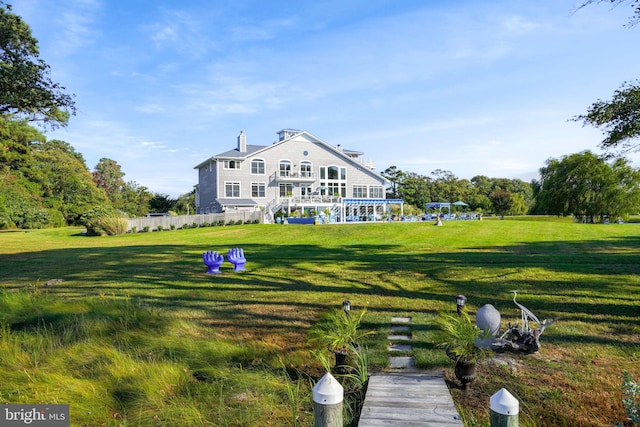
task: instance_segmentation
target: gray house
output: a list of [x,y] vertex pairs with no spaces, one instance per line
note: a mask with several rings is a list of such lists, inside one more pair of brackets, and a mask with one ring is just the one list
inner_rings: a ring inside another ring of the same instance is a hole
[[390,201],[385,199],[386,178],[374,171],[375,165],[362,159],[362,153],[332,146],[306,131],[284,129],[277,133],[279,140],[269,145],[248,145],[246,135],[241,131],[235,148],[212,157],[195,166],[198,171],[198,184],[196,194],[197,213],[215,213],[232,210],[260,210],[264,212],[265,222],[272,222],[275,214],[279,211],[292,216],[307,216],[321,213],[333,221],[364,220],[379,220],[392,203],[402,203],[398,200]]

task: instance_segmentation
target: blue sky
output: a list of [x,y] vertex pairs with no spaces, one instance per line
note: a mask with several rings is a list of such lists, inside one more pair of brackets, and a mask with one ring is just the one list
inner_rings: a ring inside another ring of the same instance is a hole
[[593,5],[577,11],[575,0],[420,1],[416,0],[285,1],[279,0],[14,0],[14,11],[25,19],[40,43],[41,57],[52,67],[52,78],[76,95],[78,113],[65,128],[46,135],[67,141],[83,154],[91,170],[103,156],[121,164],[127,181],[134,181],[153,192],[176,196],[190,191],[197,182],[197,172],[192,168],[209,157],[235,147],[237,134],[243,129],[249,144],[269,144],[276,140],[276,132],[284,128],[306,130],[330,144],[364,152],[364,158],[375,161],[379,172],[393,165],[404,171],[428,175],[437,168],[450,171],[461,179],[483,174],[490,177],[533,179],[546,160],[588,149],[598,153],[602,132],[569,120],[598,99],[609,99],[622,82],[640,78],[640,27],[626,28],[632,9],[627,6]]

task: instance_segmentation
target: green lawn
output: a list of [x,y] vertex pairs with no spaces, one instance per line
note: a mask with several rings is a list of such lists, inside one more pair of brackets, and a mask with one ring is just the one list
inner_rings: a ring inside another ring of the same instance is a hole
[[[520,219],[448,222],[441,228],[429,223],[398,223],[307,226],[301,225],[248,225],[204,228],[108,237],[83,237],[78,229],[0,232],[0,315],[0,403],[71,403],[72,425],[212,425],[314,425],[309,387],[324,372],[306,340],[306,332],[321,314],[349,298],[354,309],[367,308],[364,326],[379,332],[368,344],[371,369],[380,369],[386,365],[386,336],[391,316],[411,316],[414,320],[414,356],[421,367],[445,367],[449,379],[452,371],[443,351],[433,346],[431,320],[441,310],[455,310],[455,294],[467,295],[470,312],[489,302],[501,312],[504,324],[519,318],[510,290],[518,289],[518,301],[542,318],[560,319],[543,333],[540,353],[486,362],[468,393],[452,388],[452,394],[467,425],[488,425],[488,397],[504,386],[521,401],[520,425],[608,426],[626,419],[620,387],[624,370],[639,378],[640,340],[640,224],[584,225],[565,221]],[[225,253],[232,247],[243,247],[247,260],[246,273],[234,273],[231,264],[224,263],[221,275],[207,275],[200,254],[208,249]]]

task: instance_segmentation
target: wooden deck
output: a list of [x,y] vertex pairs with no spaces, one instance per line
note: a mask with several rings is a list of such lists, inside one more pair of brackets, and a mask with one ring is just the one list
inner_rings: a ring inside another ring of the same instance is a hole
[[441,372],[433,371],[412,371],[408,372],[378,373],[372,374],[369,380],[367,391],[358,426],[362,427],[395,426],[411,427],[424,426],[463,426]]

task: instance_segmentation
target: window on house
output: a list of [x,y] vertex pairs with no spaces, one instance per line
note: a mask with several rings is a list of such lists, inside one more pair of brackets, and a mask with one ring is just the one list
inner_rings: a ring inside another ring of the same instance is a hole
[[306,161],[302,161],[301,163],[300,161],[300,173],[301,177],[312,177],[312,166],[311,162]]
[[301,196],[310,196],[312,193],[312,188],[310,184],[301,184],[300,186]]
[[367,198],[367,187],[363,185],[354,185],[353,188],[353,197],[356,198]]
[[339,179],[338,168],[337,166],[331,166],[327,168],[328,175],[328,179],[331,180],[337,180]]
[[266,197],[266,187],[265,183],[252,183],[252,197],[258,198],[262,198]]
[[240,162],[235,160],[224,160],[224,169],[240,169]]
[[340,170],[340,179],[342,180],[346,180],[347,178],[347,168],[343,167],[341,167]]
[[369,197],[372,198],[379,199],[383,199],[385,198],[384,193],[384,188],[381,186],[370,186],[369,189]]
[[280,197],[287,197],[292,195],[293,193],[293,184],[289,183],[285,184],[280,184],[279,187],[279,193]]
[[339,195],[340,193],[340,187],[338,183],[334,182],[328,182],[327,185],[328,191],[328,195],[332,196]]
[[261,159],[253,159],[251,163],[251,174],[262,175],[266,174],[265,173],[265,162]]
[[287,160],[281,160],[279,164],[279,168],[280,176],[283,177],[289,177],[291,174],[291,161]]
[[238,182],[225,182],[225,197],[230,198],[240,198],[240,183]]

